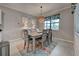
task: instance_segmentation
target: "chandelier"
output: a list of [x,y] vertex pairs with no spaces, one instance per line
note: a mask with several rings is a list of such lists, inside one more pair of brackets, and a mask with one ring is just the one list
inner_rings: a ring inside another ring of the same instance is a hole
[[40,6],[41,11],[41,15],[39,17],[38,15],[38,20],[41,24],[43,22],[45,18],[42,14],[42,6]]

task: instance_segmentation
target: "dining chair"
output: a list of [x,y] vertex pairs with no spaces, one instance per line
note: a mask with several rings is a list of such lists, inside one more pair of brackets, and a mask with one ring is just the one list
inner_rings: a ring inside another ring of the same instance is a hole
[[49,43],[52,43],[52,29],[49,29],[48,32],[48,37]]
[[49,35],[49,29],[45,29],[47,30],[43,30],[43,33],[47,34],[46,35],[46,40],[48,46],[50,44]]
[[33,42],[32,37],[31,39],[28,33],[28,30],[23,30],[24,36],[24,49],[26,49],[28,53],[29,49],[29,45],[32,44],[32,40]]
[[47,38],[47,30],[43,30],[42,39],[41,38],[42,48],[43,48],[48,45],[47,41],[48,43]]

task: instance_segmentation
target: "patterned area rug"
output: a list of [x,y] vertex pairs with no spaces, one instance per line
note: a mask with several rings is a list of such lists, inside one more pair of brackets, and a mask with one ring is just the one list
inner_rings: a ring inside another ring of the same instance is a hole
[[43,48],[44,49],[36,49],[36,52],[29,51],[31,52],[27,53],[26,50],[22,50],[18,52],[22,55],[20,56],[50,56],[51,53],[57,44],[58,43],[54,42],[52,43],[48,46]]

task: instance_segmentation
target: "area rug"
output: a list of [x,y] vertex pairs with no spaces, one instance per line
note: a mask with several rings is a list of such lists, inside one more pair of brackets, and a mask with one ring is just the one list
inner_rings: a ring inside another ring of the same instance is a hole
[[57,44],[56,42],[52,42],[51,44],[46,47],[45,47],[42,49],[36,49],[36,52],[35,53],[31,51],[28,53],[27,54],[26,50],[24,50],[24,49],[19,51],[20,55],[23,56],[50,56],[51,53]]

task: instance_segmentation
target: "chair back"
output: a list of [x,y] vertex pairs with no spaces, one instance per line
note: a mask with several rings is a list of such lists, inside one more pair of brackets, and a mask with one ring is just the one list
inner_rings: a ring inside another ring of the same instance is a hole
[[43,30],[43,34],[47,34],[47,30]]
[[43,30],[42,38],[43,46],[47,46],[47,42],[48,42],[47,38],[48,34],[47,35],[47,30]]
[[50,41],[51,43],[52,41],[52,29],[49,29],[48,32],[48,38]]
[[47,37],[47,34],[43,33],[42,36],[42,40],[45,41]]
[[24,39],[26,40],[28,37],[28,30],[23,30]]

